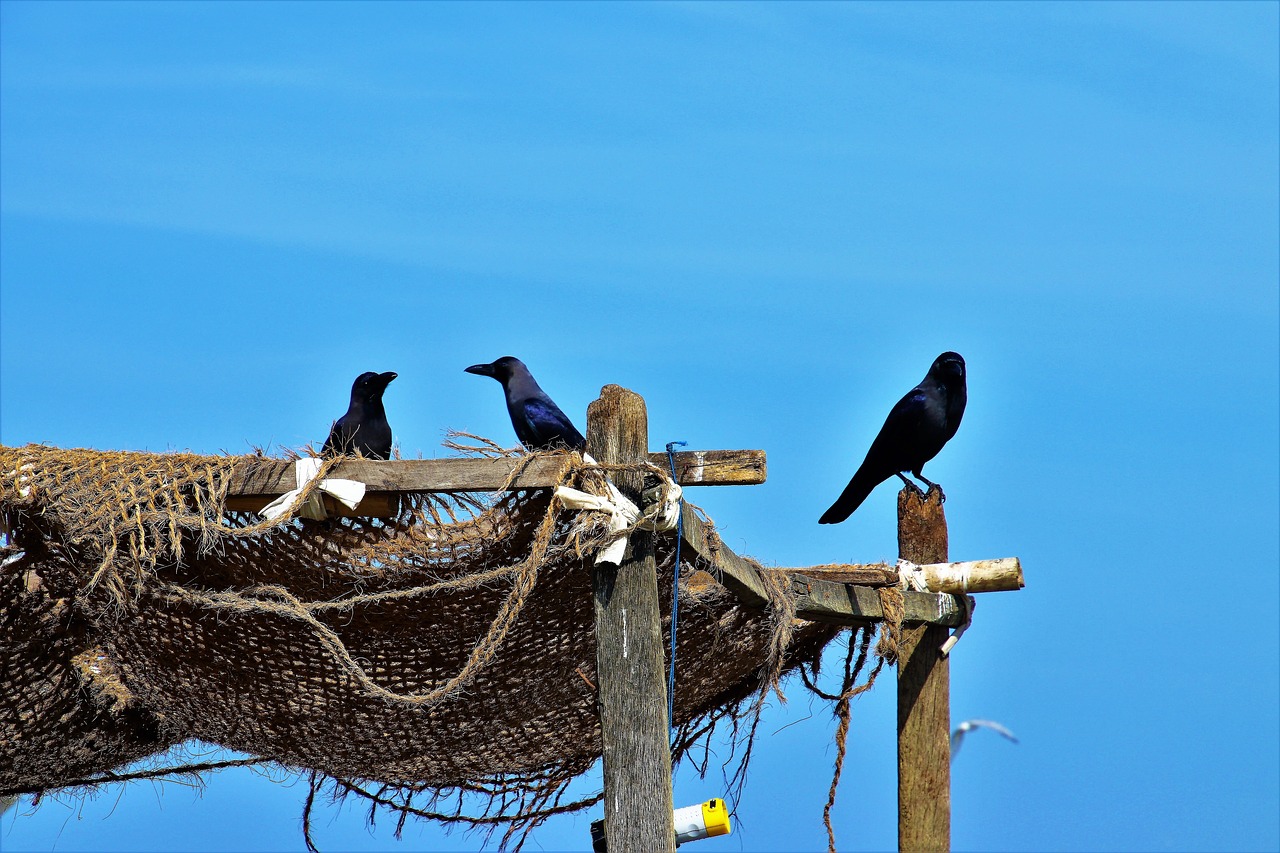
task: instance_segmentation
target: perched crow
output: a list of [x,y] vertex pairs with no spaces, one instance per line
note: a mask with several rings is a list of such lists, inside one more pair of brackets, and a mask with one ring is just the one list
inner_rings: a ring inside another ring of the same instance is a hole
[[915,485],[900,472],[908,471],[932,488],[937,486],[922,475],[921,468],[938,453],[959,427],[967,401],[965,362],[958,353],[944,352],[934,361],[925,378],[894,406],[860,466],[838,499],[819,519],[820,524],[840,523],[853,513],[877,485],[896,474],[909,486]]
[[547,449],[563,446],[580,451],[585,449],[586,441],[563,412],[542,390],[522,361],[512,356],[504,356],[489,364],[478,364],[465,368],[465,372],[494,378],[503,385],[508,412],[518,439],[530,450]]
[[349,407],[346,413],[334,423],[322,450],[322,456],[356,455],[357,451],[366,458],[386,460],[390,458],[392,443],[392,432],[388,422],[382,400],[383,394],[388,384],[398,376],[393,372],[378,373],[365,372],[356,379],[352,387]]

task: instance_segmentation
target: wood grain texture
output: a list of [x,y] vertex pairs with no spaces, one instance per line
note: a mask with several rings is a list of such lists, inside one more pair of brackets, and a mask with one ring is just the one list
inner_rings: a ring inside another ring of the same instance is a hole
[[[939,651],[948,634],[947,628],[937,625],[920,625],[903,628],[898,665],[898,761],[899,851],[946,851],[950,849],[950,749],[949,662]],[[920,564],[945,563],[948,559],[948,533],[939,491],[933,489],[923,501],[919,493],[905,488],[898,495],[899,557]]]
[[[506,485],[513,471],[523,465],[522,473],[509,487],[520,490],[553,487],[562,461],[553,457],[535,460],[511,458],[461,458],[397,460],[389,461],[354,459],[345,460],[334,468],[329,476],[356,480],[365,484],[370,492],[423,491],[451,493],[498,490]],[[767,472],[766,456],[763,450],[707,450],[675,453],[677,481],[681,486],[750,485],[764,483]],[[229,492],[236,497],[275,497],[295,488],[294,464],[285,460],[264,459],[254,461],[233,479]],[[648,453],[646,449],[639,458],[668,470],[669,464],[666,453]]]
[[[765,483],[767,476],[767,463],[765,450],[707,450],[703,451],[683,451],[675,453],[676,482],[683,486],[757,485]],[[649,461],[665,470],[669,467],[667,453],[649,453]]]
[[1026,586],[1019,558],[1014,557],[949,563],[936,563],[920,566],[927,588],[932,591],[959,594],[1006,591],[1016,591]]
[[868,586],[895,586],[899,583],[898,573],[894,567],[886,564],[828,564],[819,566],[778,569],[782,571],[815,579],[843,583],[850,583]]
[[[675,843],[664,653],[652,533],[633,532],[621,566],[603,562],[594,568],[593,583],[599,683],[598,700],[603,746],[606,840],[609,853],[675,853]],[[587,451],[601,463],[630,463],[647,457],[647,414],[642,397],[617,385],[608,385],[588,408]],[[643,485],[641,476],[620,471],[613,481],[620,491],[638,503]]]
[[[876,588],[791,575],[792,587],[797,593],[797,617],[810,621],[849,626],[857,626],[882,621],[884,614]],[[959,625],[964,619],[959,601],[954,596],[911,591],[903,593],[905,610],[904,624],[927,624],[951,627]]]

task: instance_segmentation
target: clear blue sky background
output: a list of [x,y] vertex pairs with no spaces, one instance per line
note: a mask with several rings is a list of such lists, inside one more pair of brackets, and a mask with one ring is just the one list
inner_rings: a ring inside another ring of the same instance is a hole
[[[1022,557],[1027,589],[985,596],[952,665],[953,719],[996,718],[1021,736],[1020,746],[979,731],[954,764],[954,846],[988,850],[1276,850],[1280,845],[1279,602],[1280,7],[1276,3],[1146,4],[145,4],[3,2],[0,6],[0,437],[5,443],[215,452],[320,441],[361,370],[398,370],[386,401],[404,456],[436,456],[450,426],[515,443],[495,383],[462,373],[463,366],[518,354],[578,423],[604,383],[625,384],[648,399],[652,445],[767,449],[770,481],[761,487],[693,491],[735,549],[781,566],[895,557],[893,485],[884,484],[847,524],[817,526],[893,404],[947,348],[967,357],[971,402],[960,434],[925,471],[946,486],[953,558]],[[204,793],[145,784],[79,804],[54,801],[3,815],[1,850],[299,850],[302,793],[245,772],[212,777]],[[734,835],[697,844],[706,851],[825,850],[821,813],[833,759],[831,710],[795,685],[790,705],[770,709]],[[887,683],[858,702],[835,822],[842,850],[883,850],[895,846],[894,693]],[[473,849],[477,838],[411,825],[400,843],[350,810],[324,811],[317,838],[326,851]],[[587,849],[590,815],[547,823],[528,849]],[[680,775],[676,798],[683,804],[722,794],[718,781]]]

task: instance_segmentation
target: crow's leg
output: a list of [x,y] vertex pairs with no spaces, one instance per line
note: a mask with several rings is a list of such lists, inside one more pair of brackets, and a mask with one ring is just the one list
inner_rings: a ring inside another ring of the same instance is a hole
[[940,485],[931,481],[922,475],[920,468],[911,472],[913,476],[923,482],[929,487],[929,491],[937,490],[940,498],[939,503],[945,502],[946,497]]
[[918,485],[900,472],[895,473],[904,483],[906,488],[923,497],[926,494],[920,489]]

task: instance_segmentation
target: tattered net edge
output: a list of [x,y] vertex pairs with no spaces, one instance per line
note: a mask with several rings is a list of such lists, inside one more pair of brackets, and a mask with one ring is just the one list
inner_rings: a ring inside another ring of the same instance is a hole
[[[77,578],[69,606],[106,620],[121,613],[168,572],[179,572],[186,562],[226,553],[225,543],[299,525],[287,518],[266,523],[243,516],[229,524],[222,510],[233,467],[253,460],[170,454],[148,458],[161,461],[158,487],[153,474],[120,482],[108,500],[85,500],[73,483],[71,505],[61,507],[75,520],[60,546],[77,554],[56,558],[84,564],[84,554],[98,555]],[[380,809],[397,815],[397,833],[410,816],[494,831],[505,826],[499,846],[522,845],[529,831],[554,814],[586,809],[600,800],[600,793],[566,802],[567,789],[599,760],[593,756],[516,773],[499,773],[448,786],[379,781],[283,765],[270,759],[250,759],[217,766],[204,762],[66,779],[60,787],[87,791],[104,784],[187,773],[211,773],[223,766],[268,764],[306,776],[310,787],[303,818],[309,817],[316,796],[357,797],[369,804],[371,821]],[[764,663],[756,674],[716,696],[710,708],[676,727],[672,757],[691,760],[701,776],[709,772],[711,735],[727,725],[731,752],[722,765],[733,803],[744,781],[764,701],[786,672],[808,665],[815,679],[822,650],[842,629],[796,621],[794,595],[778,575],[761,569],[769,593],[771,630]],[[454,577],[432,573],[430,556],[417,567],[434,582],[411,589],[382,587],[378,571],[391,552],[370,546],[370,532],[388,524],[345,522],[335,522],[334,536],[349,540],[341,558],[366,572],[355,598],[306,602],[288,591],[263,583],[249,597],[162,582],[163,594],[236,607],[281,609],[316,624],[313,608],[352,606],[352,602],[417,595],[424,589],[471,588],[514,576],[513,591],[494,625],[518,619],[520,582],[537,583],[518,569],[535,561]],[[458,564],[479,535],[495,535],[505,515],[515,515],[522,498],[500,493],[498,497],[419,495],[408,501],[395,524],[462,532],[426,546],[443,556],[433,568]],[[0,509],[9,541],[0,553],[0,565],[13,565],[45,546],[31,531],[47,530],[45,512],[32,512],[39,499],[57,489],[27,457],[47,457],[51,448],[0,449]],[[593,553],[607,538],[602,525],[558,519],[553,505],[538,525],[529,549],[540,561],[556,543],[561,556],[571,547],[580,555]],[[839,749],[832,801],[843,753],[849,699],[871,685],[854,688],[871,632],[865,629],[857,667],[847,661],[841,687],[834,695],[809,687],[837,704]],[[581,459],[566,458],[563,473],[580,487],[601,489],[600,474],[628,466],[581,466]],[[103,658],[96,666],[94,689],[110,694],[117,684],[122,693],[108,700],[127,706],[128,690]],[[686,585],[681,601],[724,592],[720,587]],[[681,577],[691,578],[705,566],[682,560]],[[120,455],[81,450],[98,461]],[[797,628],[806,641],[791,645]],[[418,695],[439,698],[446,688]],[[672,567],[669,553],[663,562],[669,578]],[[639,466],[648,473],[662,473],[648,464]],[[502,644],[501,631],[488,656]],[[36,792],[11,788],[0,794]],[[889,654],[882,654],[871,681]]]

